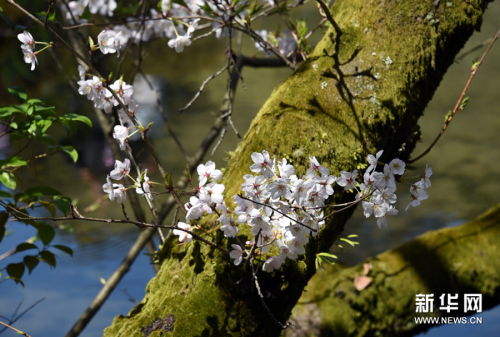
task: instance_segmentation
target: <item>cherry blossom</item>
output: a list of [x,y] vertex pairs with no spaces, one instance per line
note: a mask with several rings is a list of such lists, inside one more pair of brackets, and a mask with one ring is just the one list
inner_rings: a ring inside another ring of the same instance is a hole
[[120,144],[120,148],[121,150],[125,150],[126,146],[126,142],[129,135],[129,131],[128,128],[120,125],[117,125],[114,127],[113,138],[118,140]]
[[128,175],[130,171],[130,160],[127,158],[122,162],[116,159],[115,163],[114,170],[110,172],[110,177],[115,180],[121,180],[123,177]]
[[190,46],[192,42],[191,39],[191,34],[186,34],[188,35],[178,36],[175,38],[168,41],[168,45],[170,48],[174,48],[177,53],[183,52],[185,46]]
[[245,252],[242,247],[236,244],[233,244],[230,246],[234,249],[230,252],[230,258],[234,259],[234,265],[238,266],[242,261],[243,257],[243,255]]
[[[185,231],[177,229],[173,229],[173,234],[179,236],[179,242],[181,242],[188,243],[192,241],[192,235],[189,233]],[[185,230],[191,230],[191,226],[187,224],[182,222],[178,222],[177,225],[178,228],[181,228]]]
[[117,52],[117,55],[119,58],[120,40],[121,31],[117,32],[113,30],[103,30],[98,36],[98,42],[100,51],[104,54],[113,53]]

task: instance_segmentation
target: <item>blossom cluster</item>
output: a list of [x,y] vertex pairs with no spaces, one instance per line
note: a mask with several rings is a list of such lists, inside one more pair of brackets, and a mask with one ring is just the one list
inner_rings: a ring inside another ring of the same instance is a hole
[[[190,223],[201,218],[205,214],[217,212],[220,229],[225,237],[236,239],[238,243],[231,245],[233,249],[230,253],[235,265],[239,265],[251,253],[238,241],[239,225],[246,225],[250,227],[250,237],[245,246],[258,248],[258,253],[266,257],[262,269],[269,272],[280,268],[287,258],[294,259],[305,253],[305,246],[311,238],[316,236],[325,222],[324,209],[326,200],[334,194],[333,183],[347,191],[356,192],[356,200],[351,205],[361,202],[366,217],[375,216],[378,226],[387,225],[387,218],[398,213],[394,205],[397,199],[396,192],[396,183],[403,183],[408,185],[412,200],[407,208],[419,206],[420,201],[428,198],[427,190],[431,185],[432,168],[426,167],[425,174],[415,183],[410,183],[404,177],[406,164],[401,159],[393,159],[388,165],[378,161],[384,151],[380,151],[375,155],[368,155],[367,160],[369,165],[361,181],[358,170],[342,171],[338,177],[331,175],[329,169],[321,165],[315,157],[309,157],[309,167],[305,174],[300,177],[296,175],[294,167],[288,163],[286,159],[279,161],[272,159],[267,151],[260,153],[253,152],[250,170],[254,174],[247,174],[243,177],[245,181],[241,186],[242,194],[233,196],[233,200],[236,208],[232,211],[227,208],[223,195],[226,186],[217,182],[222,178],[222,173],[211,160],[197,167],[199,182],[196,192],[184,206],[186,213],[186,222],[179,222],[173,234],[179,236],[179,241],[187,243],[192,240]],[[126,158],[124,162],[116,161],[114,170],[109,174],[103,189],[109,196],[110,200],[121,202],[125,199],[125,188],[120,184],[112,184],[110,179],[119,180],[130,173],[130,161]],[[151,189],[153,185],[147,176],[147,172],[143,172],[135,184],[136,192],[152,200]],[[379,165],[384,167],[381,171],[376,171]]]
[[38,52],[35,52],[35,42],[33,37],[29,32],[25,31],[23,33],[19,34],[18,33],[18,38],[22,43],[21,47],[24,57],[24,61],[29,64],[31,64],[31,70],[35,70],[35,65],[39,63],[36,56]]
[[[218,209],[220,216],[218,220],[221,224],[221,229],[226,237],[235,237],[239,231],[238,225],[250,225],[250,232],[253,238],[246,244],[250,246],[257,245],[261,254],[266,254],[273,245],[279,249],[279,254],[267,257],[262,269],[269,272],[280,268],[287,258],[294,259],[305,252],[305,244],[318,233],[324,222],[324,214],[325,200],[334,194],[333,183],[347,190],[357,191],[356,199],[362,202],[365,216],[375,215],[378,226],[387,225],[387,216],[398,214],[393,204],[396,200],[396,182],[408,183],[403,177],[406,165],[401,159],[394,159],[388,164],[383,164],[383,171],[379,172],[376,169],[383,151],[379,151],[376,155],[368,155],[367,160],[369,165],[364,174],[362,183],[358,181],[358,169],[351,172],[341,171],[339,177],[332,176],[328,169],[320,164],[315,157],[311,157],[308,171],[300,179],[295,173],[295,169],[284,159],[278,162],[270,157],[266,150],[261,153],[253,153],[250,169],[254,174],[248,174],[243,177],[246,181],[241,185],[244,195],[236,195],[232,198],[237,206],[232,212],[228,210],[222,197],[224,186],[215,182],[221,175],[212,162],[199,166],[198,171],[200,177],[199,198],[193,196],[185,206],[187,212],[186,223],[181,223],[182,229],[190,230],[189,221],[198,219],[205,213],[212,213],[212,208]],[[431,168],[427,167],[420,181],[410,185],[410,191],[413,199],[409,206],[415,206],[428,197],[426,190],[430,185]],[[237,266],[249,252],[238,244],[232,244],[231,256]],[[187,233],[179,231],[178,235],[188,238]]]
[[[142,15],[132,18],[126,18],[124,24],[115,25],[110,29],[103,30],[98,37],[100,50],[105,54],[119,52],[131,40],[136,44],[154,39],[169,38],[168,46],[181,53],[185,46],[191,45],[193,33],[198,27],[200,18],[190,21],[185,17],[196,16],[209,19],[212,23],[212,29],[218,39],[222,39],[229,34],[228,22],[232,21],[243,22],[249,10],[240,8],[248,5],[247,1],[240,1],[235,4],[231,1],[219,0],[214,1],[194,0],[184,0],[187,7],[174,3],[170,0],[161,0],[161,13],[151,7],[149,15]],[[91,14],[99,13],[102,15],[113,16],[113,12],[117,7],[115,0],[79,0],[68,3],[69,10],[66,15],[68,19],[78,19],[84,12],[87,5]],[[296,49],[296,43],[290,31],[286,31],[283,35],[276,37],[274,45],[284,56],[288,55]],[[256,47],[270,56],[268,48],[263,43],[256,41]],[[255,32],[266,42],[271,42],[268,38],[268,32],[265,30]],[[201,8],[208,5],[210,9],[210,13]],[[270,7],[274,6],[273,1],[268,1]],[[235,35],[233,30],[231,36]]]
[[116,80],[113,84],[109,85],[109,89],[105,87],[102,81],[99,77],[93,75],[91,79],[85,79],[85,71],[83,67],[79,65],[80,81],[77,82],[79,86],[78,92],[82,95],[86,95],[88,100],[92,101],[97,109],[103,109],[106,113],[110,113],[113,107],[120,104],[113,94],[114,93],[124,104],[129,105],[129,110],[137,111],[137,104],[132,99],[133,87],[124,82],[122,79]]

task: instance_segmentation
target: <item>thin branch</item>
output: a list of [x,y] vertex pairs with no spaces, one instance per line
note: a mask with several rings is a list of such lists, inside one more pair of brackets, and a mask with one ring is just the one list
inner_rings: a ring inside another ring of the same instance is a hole
[[187,161],[189,161],[189,157],[171,126],[166,113],[164,109],[163,108],[161,101],[154,87],[140,67],[139,66],[139,71],[143,77],[147,84],[150,89],[155,97],[158,108],[163,118],[168,130],[170,134],[173,138],[177,145],[179,149]]
[[287,329],[291,324],[292,323],[288,322],[284,325],[276,319],[274,315],[266,304],[262,293],[260,287],[253,263],[253,261],[250,263],[252,271],[252,276],[254,280],[256,288],[262,304],[273,321],[277,323],[282,329]]
[[199,89],[191,100],[182,108],[178,111],[179,114],[188,109],[196,100],[202,92],[207,84],[212,80],[214,79],[223,73],[228,67],[227,63],[223,68],[207,78],[202,84]]
[[72,216],[56,217],[34,217],[21,212],[11,206],[0,200],[0,204],[17,220],[20,221],[28,219],[31,220],[40,220],[44,221],[48,220],[53,221],[64,221],[79,220],[91,222],[114,223],[121,223],[123,224],[128,223],[133,224],[139,227],[145,227],[164,228],[181,230],[190,234],[196,239],[201,241],[211,246],[220,250],[225,253],[229,254],[229,251],[223,247],[205,239],[201,236],[191,231],[175,226],[151,224],[149,223],[131,220],[127,220],[108,218],[110,219],[102,218],[91,218],[80,215],[82,214],[75,215],[75,207],[71,204]]
[[335,30],[338,36],[339,36],[343,33],[342,32],[340,28],[333,17],[328,7],[323,1],[324,0],[316,0],[321,8],[323,13],[324,13],[329,22],[331,23]]
[[440,138],[447,128],[448,125],[451,121],[455,115],[457,111],[461,110],[460,106],[461,106],[464,97],[472,81],[484,59],[493,45],[500,35],[500,29],[492,40],[487,49],[482,56],[480,60],[471,70],[471,74],[458,100],[454,109],[451,114],[446,120],[442,129],[436,138],[433,142],[422,154],[411,160],[407,163],[409,164],[413,163],[421,158],[427,154],[434,146]]
[[13,330],[17,333],[17,334],[26,336],[27,337],[31,337],[30,335],[11,326],[7,324],[0,321],[0,324],[4,325],[4,326]]

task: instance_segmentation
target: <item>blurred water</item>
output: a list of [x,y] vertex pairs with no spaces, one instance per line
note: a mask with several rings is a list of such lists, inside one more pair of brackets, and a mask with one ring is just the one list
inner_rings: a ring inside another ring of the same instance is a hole
[[[410,199],[403,197],[398,202],[399,216],[390,219],[389,226],[380,230],[373,219],[366,220],[358,209],[346,227],[346,234],[359,234],[360,246],[336,252],[342,262],[352,266],[365,258],[397,246],[428,230],[457,225],[478,215],[500,201],[497,192],[500,179],[500,141],[498,131],[500,126],[498,96],[500,85],[500,46],[496,44],[480,70],[469,91],[471,99],[466,109],[458,114],[437,146],[417,166],[417,172],[422,172],[426,162],[434,167],[433,184],[429,191],[430,199],[423,202],[419,208],[403,211]],[[37,267],[33,274],[25,277],[26,289],[9,281],[1,284],[0,315],[10,317],[19,303],[24,298],[20,312],[42,297],[47,298],[16,322],[16,327],[38,337],[61,336],[70,329],[101,288],[100,278],[108,278],[118,265],[138,234],[138,230],[132,226],[74,223],[75,233],[59,232],[55,243],[63,243],[73,248],[75,253],[73,259],[61,253],[55,269],[51,270],[45,265]],[[187,103],[203,80],[223,66],[224,43],[205,39],[189,48],[182,54],[175,54],[165,46],[159,46],[159,52],[150,55],[144,69],[147,74],[154,75],[154,85],[164,98],[163,103],[173,127],[189,153],[193,153],[199,145],[200,137],[208,132],[221,103],[226,81],[222,76],[210,83],[192,109],[179,116],[173,113]],[[81,209],[101,197],[106,169],[89,169],[73,165],[61,154],[48,159],[36,163],[36,170],[24,171],[23,176],[26,185],[45,184],[58,187],[62,193],[78,199]],[[432,141],[442,127],[444,116],[454,105],[468,77],[471,61],[481,55],[483,48],[451,67],[420,123],[424,137],[423,142],[413,153],[418,154]],[[234,121],[240,133],[244,134],[250,122],[275,86],[282,82],[291,72],[287,69],[245,69],[243,73],[247,89],[238,88],[236,99]],[[175,178],[185,165],[180,152],[162,124],[161,116],[154,113],[154,106],[144,107],[147,121],[157,121],[154,130],[154,145],[160,149],[160,158],[167,170],[173,172]],[[126,315],[134,305],[122,291],[116,290],[80,336],[99,336],[117,314]],[[482,314],[483,322],[482,326],[445,326],[432,329],[426,335],[452,336],[467,336],[474,334],[493,337],[495,331],[500,331],[500,309],[494,309]],[[136,299],[141,300],[147,283],[154,274],[147,257],[141,255],[119,286]],[[490,37],[499,29],[500,5],[498,1],[490,5],[485,17],[482,32],[474,35],[463,50],[467,50]],[[238,139],[229,129],[226,138],[213,159],[219,167],[224,165],[224,152],[233,150]],[[12,240],[3,240],[1,253],[10,249],[9,243],[25,240],[34,234],[30,228],[16,225]],[[105,202],[97,211],[88,215],[108,217],[121,217],[121,212],[115,203]],[[95,142],[88,157],[92,159],[104,146],[97,136],[90,136],[87,128],[78,135],[87,142]],[[83,108],[90,112],[90,108],[74,98],[56,105],[56,109],[74,110]],[[2,69],[3,86],[16,86],[18,79],[4,75],[7,69]],[[151,163],[143,162],[152,178],[160,179]],[[39,95],[52,94],[44,92],[51,84],[47,82],[43,88],[31,89]],[[243,51],[249,55],[254,54],[253,43],[244,46]],[[181,60],[196,67],[182,66]],[[209,55],[205,52],[209,48],[214,52]],[[152,95],[144,88],[143,95]],[[54,166],[61,174],[54,175]],[[65,138],[61,130],[60,139]]]

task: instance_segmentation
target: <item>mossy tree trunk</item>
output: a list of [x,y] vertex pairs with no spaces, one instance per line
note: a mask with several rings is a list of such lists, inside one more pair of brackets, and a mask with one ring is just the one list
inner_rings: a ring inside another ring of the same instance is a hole
[[[303,337],[324,336],[378,336],[413,334],[434,326],[430,324],[415,324],[414,317],[425,317],[444,315],[464,317],[463,294],[482,294],[482,311],[500,303],[500,204],[479,217],[460,226],[428,232],[397,248],[368,259],[363,263],[350,268],[342,269],[336,266],[328,266],[324,272],[318,272],[310,281],[292,314],[292,319],[300,329],[287,331],[286,337],[299,336]],[[430,313],[416,313],[415,299],[417,294],[434,294],[434,311]],[[452,301],[458,304],[460,310],[452,311],[448,314],[440,309],[440,294],[459,294],[459,299]],[[373,266],[368,275],[373,281],[368,287],[360,291],[355,290],[353,281],[355,277],[364,274],[364,263],[369,263]]]
[[[313,155],[336,176],[340,170],[353,170],[369,154],[384,148],[383,161],[396,157],[407,159],[420,135],[417,122],[455,56],[475,29],[479,28],[482,14],[489,1],[449,1],[419,0],[407,1],[385,0],[378,1],[348,0],[335,2],[332,12],[342,31],[340,37],[330,28],[307,60],[295,71],[285,83],[276,89],[253,121],[244,139],[235,151],[224,174],[226,202],[231,208],[232,196],[239,193],[244,174],[250,173],[251,153],[266,150],[278,159],[285,157],[299,168],[298,176],[305,172],[309,155]],[[174,236],[163,245],[161,271],[148,283],[144,300],[125,317],[119,316],[105,332],[105,336],[278,336],[282,328],[272,321],[260,302],[248,269],[235,267],[229,259],[220,252],[200,243],[178,246]],[[337,238],[352,211],[345,211],[331,218],[316,239],[310,241],[305,255],[299,261],[288,261],[281,271],[270,274],[259,272],[260,283],[269,308],[280,322],[286,321],[308,281],[315,273],[315,253],[327,250]],[[351,200],[352,196],[338,189],[328,203],[337,203]],[[219,230],[215,231],[213,239],[228,247],[233,243],[223,239]],[[242,242],[250,231],[241,225],[240,231]],[[206,220],[205,226],[211,225],[213,220]]]

